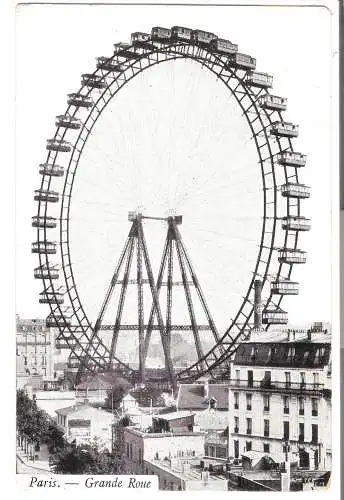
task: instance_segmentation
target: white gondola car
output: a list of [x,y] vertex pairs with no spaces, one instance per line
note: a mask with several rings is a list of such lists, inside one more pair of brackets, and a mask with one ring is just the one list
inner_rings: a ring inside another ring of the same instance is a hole
[[272,123],[270,131],[271,134],[276,136],[285,137],[297,137],[299,133],[299,126],[295,124],[288,122],[281,122],[280,121]]
[[191,41],[192,31],[191,29],[185,27],[177,26],[173,26],[171,30],[171,39],[174,40],[179,41],[177,40],[184,41]]
[[249,55],[237,52],[234,54],[230,55],[230,57],[227,62],[228,65],[231,66],[241,69],[247,70],[254,70],[256,66],[256,59],[252,57]]
[[33,216],[32,219],[32,227],[41,228],[55,228],[57,225],[57,220],[55,217],[43,216]]
[[145,44],[151,41],[150,36],[150,34],[141,32],[135,32],[131,34],[131,41],[132,45],[133,45]]
[[50,151],[66,152],[70,152],[72,148],[71,144],[65,140],[61,139],[57,139],[53,138],[55,139],[48,139],[47,142],[46,149]]
[[118,72],[122,71],[122,67],[117,61],[106,57],[102,56],[97,58],[97,69],[101,69],[104,71]]
[[83,74],[82,77],[81,84],[86,86],[90,88],[103,89],[107,87],[107,83],[106,82],[101,75],[89,74]]
[[40,293],[39,303],[46,304],[63,304],[64,300],[64,298],[63,293],[57,291],[55,292],[49,292],[45,291]]
[[272,87],[273,81],[273,77],[270,75],[266,73],[254,72],[250,72],[247,76],[245,81],[248,85],[261,88],[268,88]]
[[287,151],[284,152],[277,155],[277,160],[279,164],[283,165],[287,165],[297,167],[303,167],[306,165],[307,155],[303,154],[299,152]]
[[212,40],[210,43],[211,48],[215,51],[221,54],[227,55],[228,54],[233,54],[237,52],[238,50],[238,45],[233,43],[228,40],[227,40],[219,38]]
[[298,295],[299,293],[299,283],[288,280],[276,280],[271,282],[271,291],[273,294],[282,295]]
[[265,109],[280,111],[285,111],[287,108],[287,98],[282,97],[268,94],[259,97],[258,102],[260,106],[261,107]]
[[59,272],[56,264],[52,266],[43,265],[34,269],[34,278],[37,279],[58,279],[59,277]]
[[56,251],[57,246],[56,242],[44,241],[41,241],[37,242],[33,242],[32,245],[32,250],[31,248],[32,253],[47,254],[56,254],[57,249]]
[[45,190],[41,189],[39,190],[35,190],[34,195],[34,200],[37,201],[42,201],[51,202],[55,203],[59,201],[59,193],[55,191],[49,190]]
[[278,250],[278,260],[280,263],[293,264],[302,264],[306,263],[307,257],[307,253],[304,251],[297,249],[282,248]]
[[55,125],[58,127],[64,127],[69,129],[73,129],[77,130],[77,129],[81,128],[82,122],[77,118],[73,116],[67,114],[65,115],[60,115],[56,117]]
[[309,231],[311,228],[310,219],[306,218],[302,216],[287,216],[282,218],[282,229],[286,230],[301,231]]
[[191,34],[191,41],[196,44],[203,45],[210,45],[211,42],[214,41],[218,38],[214,33],[208,32],[201,30],[193,30]]
[[83,95],[79,93],[71,93],[73,94],[68,94],[68,98],[67,101],[68,105],[72,105],[76,107],[90,108],[94,105],[94,101],[93,101],[92,97]]
[[45,163],[39,165],[39,174],[51,176],[60,177],[64,175],[64,167],[54,164]]
[[151,40],[154,41],[167,42],[171,40],[172,30],[167,28],[159,27],[153,27],[151,31]]
[[287,324],[288,322],[288,316],[287,312],[286,312],[281,309],[265,309],[262,314],[262,323],[270,325],[271,324]]
[[310,197],[310,187],[303,184],[295,183],[288,183],[281,186],[281,193],[283,197],[291,198],[306,199]]

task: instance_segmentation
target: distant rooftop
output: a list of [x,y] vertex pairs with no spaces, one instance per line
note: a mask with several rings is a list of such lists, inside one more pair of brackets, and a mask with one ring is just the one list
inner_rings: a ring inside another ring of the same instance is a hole
[[165,420],[169,420],[170,421],[195,415],[195,413],[191,411],[187,410],[183,410],[181,411],[177,411],[169,413],[154,415],[153,418]]
[[[203,410],[209,407],[209,399],[213,398],[216,399],[216,410],[228,410],[228,384],[199,384],[180,384],[177,401],[177,406],[178,410],[188,409],[191,410]],[[209,394],[205,394],[207,390]]]

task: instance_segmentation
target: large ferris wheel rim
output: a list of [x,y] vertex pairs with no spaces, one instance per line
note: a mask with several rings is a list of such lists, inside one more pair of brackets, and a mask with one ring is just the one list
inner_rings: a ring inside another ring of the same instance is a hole
[[[232,77],[239,79],[237,71],[227,67],[226,70],[231,73],[230,79],[225,82],[223,76],[214,70],[214,61],[211,69],[209,59],[213,58],[216,60],[216,64],[224,66],[225,63],[219,55],[209,51],[205,47],[199,48],[195,48],[198,52],[197,56],[188,52],[191,48],[194,53],[195,46],[185,42],[176,42],[161,46],[154,46],[153,50],[147,51],[143,50],[139,57],[132,60],[130,64],[124,64],[124,69],[114,78],[107,84],[98,100],[93,106],[84,122],[78,137],[74,145],[73,150],[66,175],[61,205],[60,230],[60,243],[62,259],[64,259],[62,246],[63,242],[61,233],[62,231],[62,219],[63,203],[66,197],[65,193],[68,176],[72,163],[72,159],[82,132],[93,110],[97,108],[99,101],[104,98],[103,95],[118,79],[123,74],[133,68],[136,63],[147,59],[150,63],[145,67],[140,69],[129,78],[125,78],[123,85],[119,86],[114,94],[110,96],[106,104],[98,113],[82,145],[83,148],[92,129],[101,114],[114,95],[127,83],[136,76],[145,70],[159,63],[184,58],[191,59],[201,64],[212,72],[223,81],[227,87],[235,97],[242,110],[250,126],[259,156],[259,161],[262,172],[263,184],[265,181],[263,171],[263,161],[257,143],[256,133],[253,129],[247,113],[242,106],[233,90],[228,85],[229,81]],[[230,326],[220,340],[203,358],[187,368],[179,372],[178,377],[191,371],[195,367],[218,347],[228,335],[235,324],[244,306],[249,299],[250,294],[256,276],[264,240],[264,231],[266,220],[266,190],[263,188],[264,198],[264,214],[262,228],[262,234],[255,269],[246,296],[235,318]],[[83,309],[81,301],[77,290],[72,268],[69,244],[69,217],[71,201],[71,194],[74,182],[76,172],[81,154],[82,148],[76,162],[70,189],[70,193],[67,197],[67,229],[68,255],[64,256],[68,259],[68,266],[72,275],[73,287],[79,302],[81,311],[84,316],[83,320],[87,322],[86,330],[84,325],[79,324],[90,343],[92,338],[92,327]],[[245,91],[247,96],[251,99],[251,105],[256,108],[263,130],[270,153],[271,155],[270,138],[267,134],[267,127],[263,124],[259,113],[257,109],[257,100],[253,101],[252,96],[242,77],[238,85],[241,85]],[[153,62],[149,59],[150,56],[157,53],[161,54],[168,53],[172,53],[171,57]],[[237,338],[241,336],[243,328],[239,332],[232,344],[221,358],[222,362],[227,355],[230,355],[231,348],[237,343]],[[269,261],[263,279],[264,283],[268,273],[273,247],[274,235],[270,246]],[[53,155],[50,150],[48,154],[47,163],[53,156],[53,164],[55,164],[58,154],[57,150]],[[102,77],[109,75],[111,71],[106,72],[105,76],[98,67],[92,75],[97,75],[100,73]],[[275,209],[273,231],[275,234],[276,226],[276,200],[273,208]],[[245,327],[248,323],[253,311],[253,304],[246,321]],[[80,94],[87,88],[87,84],[83,84],[78,92]],[[93,88],[88,88],[88,91],[83,95],[87,96],[92,95]],[[56,309],[51,307],[53,315],[57,308],[62,315],[62,312],[58,304]],[[120,53],[120,52],[107,59],[110,61],[115,59]],[[264,111],[270,125],[272,122],[265,109]],[[80,107],[75,107],[73,117],[78,113]],[[54,138],[59,137],[59,131],[60,127],[58,127]],[[172,52],[178,48],[184,51],[182,53]],[[66,283],[66,267],[62,266]],[[69,105],[65,114],[67,114],[74,105]],[[63,139],[67,132],[66,128],[60,137]],[[274,179],[274,194],[276,199],[276,183]],[[47,241],[46,228],[44,228],[44,240]],[[294,248],[297,248],[297,234],[296,232]],[[289,138],[289,150],[293,151],[291,142]],[[50,279],[50,285],[53,291],[55,286]],[[89,329],[91,332],[90,338],[85,334]],[[74,306],[74,302],[72,302],[73,312],[77,317]],[[288,275],[290,276],[292,269],[292,265],[290,265]],[[274,178],[274,163],[272,161],[272,170]],[[45,217],[47,213],[47,203],[45,203]],[[43,258],[39,253],[40,265]],[[40,233],[38,228],[38,241],[40,241]],[[212,367],[210,365],[205,372],[210,371]],[[48,180],[48,187],[50,187],[51,177]],[[38,208],[38,214],[40,214],[40,200]],[[278,272],[278,276],[280,275],[281,267],[281,263]],[[281,296],[278,301],[278,306],[283,297]],[[295,167],[295,176],[297,179],[297,170]],[[41,186],[44,187],[44,175]],[[130,370],[132,369],[124,363],[120,363],[126,366]],[[48,257],[45,253],[47,265],[48,263]],[[206,56],[202,56],[202,52],[206,52]],[[272,293],[267,301],[271,301]],[[286,230],[285,240],[287,240],[287,232]],[[62,328],[62,335],[66,328]],[[70,294],[70,289],[67,289],[67,293]],[[128,49],[134,49],[133,45]],[[244,76],[248,73],[244,70]],[[300,211],[298,202],[298,213]],[[278,113],[281,118],[281,112]],[[129,62],[125,59],[125,63]],[[281,152],[280,143],[279,148]]]

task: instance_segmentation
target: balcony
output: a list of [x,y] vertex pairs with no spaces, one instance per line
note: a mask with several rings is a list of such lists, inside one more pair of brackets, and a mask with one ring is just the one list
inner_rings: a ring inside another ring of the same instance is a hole
[[289,393],[304,393],[317,394],[322,395],[324,388],[324,384],[314,383],[292,382],[287,382],[263,380],[258,381],[256,380],[252,381],[236,379],[229,383],[233,390],[239,390],[237,389],[252,391],[252,389],[259,391]]

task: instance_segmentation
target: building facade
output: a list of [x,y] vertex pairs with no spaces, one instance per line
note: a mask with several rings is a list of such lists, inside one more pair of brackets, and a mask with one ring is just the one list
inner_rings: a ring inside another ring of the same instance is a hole
[[54,329],[47,327],[44,319],[21,319],[17,314],[16,331],[17,365],[17,378],[29,375],[41,375],[44,380],[50,380],[54,378],[54,364],[55,342],[55,333]]
[[305,332],[295,331],[270,333],[260,332],[254,333],[249,340],[240,345],[235,355],[232,378],[229,393],[229,456],[239,460],[244,452],[252,451],[261,452],[276,456],[283,456],[290,462],[296,462],[300,468],[331,470],[331,338],[330,333],[318,330]]
[[115,418],[113,414],[84,404],[76,404],[72,406],[56,410],[57,420],[57,424],[64,433],[65,439],[69,442],[75,441],[78,444],[89,444],[96,440],[101,447],[106,447],[110,452],[112,449],[113,427]]

